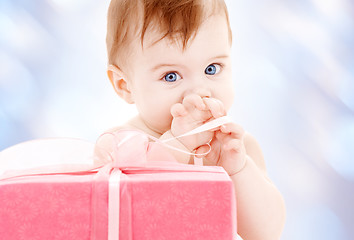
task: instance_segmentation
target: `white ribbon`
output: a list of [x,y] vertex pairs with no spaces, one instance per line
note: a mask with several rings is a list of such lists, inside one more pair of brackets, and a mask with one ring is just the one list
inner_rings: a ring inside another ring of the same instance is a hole
[[231,119],[227,116],[222,116],[224,117],[217,118],[210,121],[190,131],[179,136],[164,140],[162,142],[166,143],[167,142],[183,137],[192,135],[206,131],[207,131],[220,126],[227,123],[231,122]]
[[109,202],[108,223],[108,240],[118,240],[119,238],[119,226],[120,204],[120,177],[122,172],[118,169],[113,169],[110,176],[109,183]]

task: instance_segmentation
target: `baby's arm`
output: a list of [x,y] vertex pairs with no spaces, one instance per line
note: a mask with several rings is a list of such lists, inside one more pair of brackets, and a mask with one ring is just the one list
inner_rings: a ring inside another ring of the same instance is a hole
[[[241,160],[240,156],[237,157],[238,153],[242,153],[244,150],[245,165],[234,162],[236,173],[230,176],[234,184],[237,203],[238,229],[239,234],[245,240],[272,240],[279,239],[285,222],[285,206],[283,198],[278,190],[267,176],[263,155],[257,142],[250,134],[244,133],[242,140],[229,149],[222,149],[220,155],[227,156],[229,151],[231,159]],[[232,124],[228,124],[221,134],[234,135]],[[220,158],[220,164],[228,159]]]
[[[267,176],[263,155],[261,150],[255,139],[244,131],[242,127],[234,123],[229,123],[213,131],[211,144],[211,152],[204,157],[204,164],[222,166],[230,176],[234,184],[237,203],[238,229],[239,234],[246,240],[272,240],[279,239],[282,231],[285,220],[285,208],[283,199],[280,193]],[[176,125],[176,132],[180,134],[190,130],[187,126],[191,121],[199,124],[197,119],[198,115],[198,111],[204,111],[200,116],[204,116],[205,112],[209,110],[209,119],[216,118],[225,111],[220,108],[220,103],[216,100],[209,98],[203,99],[203,101],[207,107],[200,110],[196,107],[192,108],[183,102],[184,108],[179,106],[181,114],[175,114],[173,121]],[[204,145],[208,142],[208,138],[203,139],[200,142],[198,138],[190,138],[180,139],[181,143],[189,148],[190,152],[195,149],[197,153],[204,153],[209,150],[209,146]],[[188,112],[192,111],[194,117],[188,118],[188,114],[184,113],[184,109]],[[182,130],[178,129],[180,125]],[[194,101],[196,104],[199,100]],[[195,124],[191,126],[197,127]]]

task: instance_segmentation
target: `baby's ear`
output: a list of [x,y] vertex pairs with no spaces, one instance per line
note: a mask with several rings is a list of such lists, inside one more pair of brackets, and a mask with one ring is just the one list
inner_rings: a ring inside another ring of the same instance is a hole
[[109,65],[107,71],[108,76],[112,85],[114,88],[117,94],[129,104],[133,104],[134,102],[130,88],[130,84],[126,76],[118,67],[113,65]]

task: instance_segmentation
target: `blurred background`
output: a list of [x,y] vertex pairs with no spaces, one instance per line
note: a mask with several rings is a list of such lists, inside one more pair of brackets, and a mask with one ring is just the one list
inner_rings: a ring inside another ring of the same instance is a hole
[[[270,177],[284,195],[287,207],[287,220],[282,239],[287,240],[326,240],[333,239],[348,240],[354,238],[354,131],[354,2],[349,0],[309,0],[305,1],[281,0],[227,0],[233,32],[233,63],[236,100],[230,115],[238,123],[257,138],[263,150]],[[135,107],[125,103],[116,96],[106,75],[105,24],[109,1],[85,0],[0,0],[0,151],[17,143],[38,138],[69,137],[84,139],[94,142],[104,130],[123,123],[136,113]]]

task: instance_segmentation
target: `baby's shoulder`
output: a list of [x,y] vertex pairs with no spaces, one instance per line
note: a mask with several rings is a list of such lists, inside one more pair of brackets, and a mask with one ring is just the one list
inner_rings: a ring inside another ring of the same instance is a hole
[[120,125],[122,126],[113,127],[109,129],[108,129],[101,134],[98,138],[96,142],[96,146],[100,147],[104,147],[109,144],[110,145],[111,145],[112,135],[113,134],[123,130],[133,130],[135,129],[128,125]]
[[113,127],[105,131],[104,134],[107,133],[112,133],[117,132],[123,130],[133,130],[135,129],[131,126],[127,124],[124,125]]

